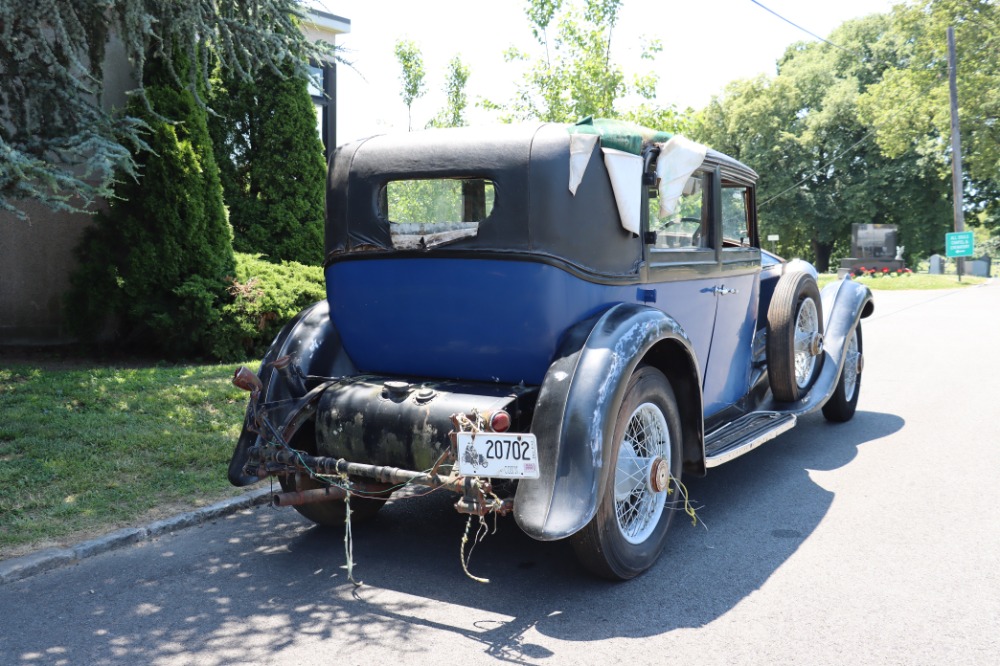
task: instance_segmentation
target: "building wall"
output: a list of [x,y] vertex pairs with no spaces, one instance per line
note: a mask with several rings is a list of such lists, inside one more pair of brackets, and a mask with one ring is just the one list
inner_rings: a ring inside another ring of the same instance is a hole
[[0,344],[13,345],[59,344],[73,341],[66,330],[62,307],[63,296],[69,285],[69,273],[76,264],[73,252],[86,227],[92,223],[90,215],[57,213],[33,202],[24,202],[23,208],[30,218],[24,221],[9,213],[0,213]]
[[[86,228],[93,224],[93,216],[85,213],[56,212],[31,200],[12,201],[28,218],[22,219],[11,213],[0,211],[0,345],[51,345],[73,342],[68,331],[62,307],[64,296],[69,286],[69,277],[77,264],[74,251]],[[113,36],[107,45],[103,67],[105,87],[102,103],[106,109],[123,107],[127,101],[126,92],[137,85],[129,67],[121,65],[127,62],[123,44]]]

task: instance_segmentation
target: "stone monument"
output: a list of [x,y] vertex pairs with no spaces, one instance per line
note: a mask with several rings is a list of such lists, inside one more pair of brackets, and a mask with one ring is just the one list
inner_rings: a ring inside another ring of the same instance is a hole
[[881,272],[885,268],[894,271],[904,268],[905,264],[901,254],[905,251],[905,246],[897,245],[898,229],[896,225],[882,224],[866,224],[854,223],[852,227],[851,257],[842,259],[838,274],[838,278],[862,268]]

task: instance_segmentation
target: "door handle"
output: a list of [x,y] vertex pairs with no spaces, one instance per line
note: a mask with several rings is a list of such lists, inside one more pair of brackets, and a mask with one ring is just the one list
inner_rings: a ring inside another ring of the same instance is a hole
[[714,287],[713,292],[717,295],[733,295],[738,293],[738,290],[733,288],[727,288],[723,285]]

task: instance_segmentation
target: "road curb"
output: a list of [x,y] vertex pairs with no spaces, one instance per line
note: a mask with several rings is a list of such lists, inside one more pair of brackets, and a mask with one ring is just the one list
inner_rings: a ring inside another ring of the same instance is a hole
[[89,557],[142,542],[226,516],[244,509],[268,503],[272,492],[271,488],[261,488],[196,510],[153,522],[145,526],[132,528],[124,528],[100,537],[65,548],[49,548],[21,557],[0,561],[0,584],[12,582],[83,560]]

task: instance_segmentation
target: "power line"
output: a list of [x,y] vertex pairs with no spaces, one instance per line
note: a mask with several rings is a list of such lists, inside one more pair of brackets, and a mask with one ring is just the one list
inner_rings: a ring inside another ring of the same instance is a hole
[[803,32],[829,45],[852,55],[863,61],[865,60],[865,57],[859,53],[846,48],[818,35],[799,25],[766,6],[757,0],[751,0],[751,2],[783,21]]
[[[890,68],[902,70],[918,70],[924,68],[917,66],[907,66],[868,56],[860,52],[852,50],[829,40],[792,21],[756,0],[749,0],[754,4],[781,20],[810,36],[826,44],[853,56],[864,64],[871,62],[880,63]],[[993,46],[989,39],[976,50],[965,54],[962,59],[966,60]],[[957,17],[963,21],[977,25],[981,27],[986,27],[985,23],[972,19],[967,16]]]
[[874,135],[877,128],[873,128],[860,139],[856,142],[833,157],[825,164],[808,175],[797,183],[773,196],[758,205],[758,208],[762,208],[771,202],[798,188],[805,183],[830,167],[840,158]]
[[[873,136],[882,127],[889,123],[901,112],[908,108],[913,98],[896,107],[896,112],[892,114],[882,122],[872,127],[868,132],[852,145],[837,153],[820,167],[816,169],[795,184],[762,202],[758,206],[763,207],[798,188],[832,166],[842,157],[851,152],[861,144]],[[866,59],[863,55],[837,44],[814,33],[788,19],[756,0],[750,1],[785,22],[799,30],[831,46],[854,56],[864,63]],[[940,80],[942,74],[938,73],[937,81],[933,82],[917,95],[926,95]],[[908,67],[901,67],[878,59],[874,60],[896,69],[913,69]],[[989,46],[988,42],[967,56],[974,56]]]

